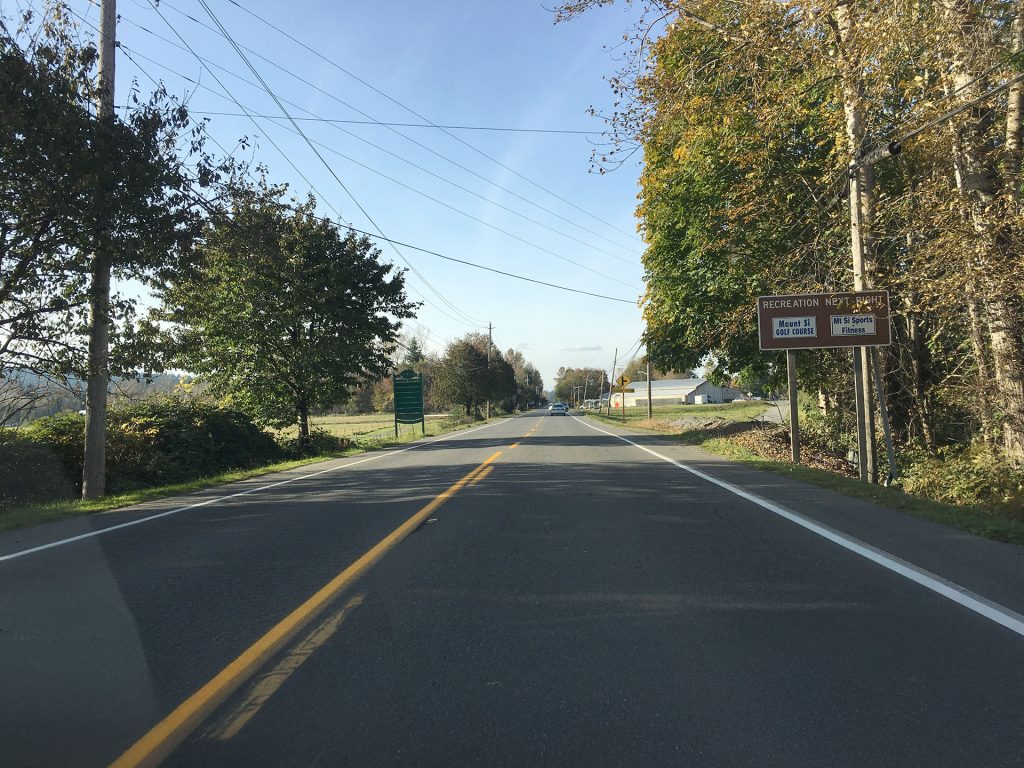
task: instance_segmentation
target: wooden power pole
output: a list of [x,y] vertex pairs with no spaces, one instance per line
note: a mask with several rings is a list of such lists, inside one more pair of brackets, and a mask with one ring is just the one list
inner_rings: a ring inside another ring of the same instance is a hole
[[[111,255],[107,227],[107,190],[111,180],[107,178],[107,171],[102,171],[96,189],[98,217],[95,247],[90,269],[89,308],[89,334],[86,413],[82,498],[98,498],[105,494],[105,464],[107,389],[109,378],[109,350]],[[98,113],[101,160],[101,166],[107,165],[107,153],[115,151],[111,141],[114,115],[116,25],[116,0],[102,0],[99,41],[99,96]]]
[[648,354],[646,367],[647,383],[647,419],[653,419],[652,394],[652,386],[651,382],[652,366],[649,355]]
[[[607,414],[610,418],[612,403],[612,397],[614,390],[614,379],[617,366],[617,348],[616,346],[613,362],[611,377],[609,384],[609,394]],[[603,384],[602,386],[602,393],[603,391]]]
[[[489,322],[488,329],[487,365],[487,376],[488,384],[489,386],[490,374],[491,353],[492,347],[492,324]],[[486,402],[486,419],[490,420],[491,412],[491,401],[489,396]]]

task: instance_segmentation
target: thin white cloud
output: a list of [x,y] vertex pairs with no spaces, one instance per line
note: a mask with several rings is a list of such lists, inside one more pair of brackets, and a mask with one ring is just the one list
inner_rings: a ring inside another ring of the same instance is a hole
[[568,347],[560,349],[561,352],[597,352],[602,351],[603,347],[599,345],[577,345],[572,347]]

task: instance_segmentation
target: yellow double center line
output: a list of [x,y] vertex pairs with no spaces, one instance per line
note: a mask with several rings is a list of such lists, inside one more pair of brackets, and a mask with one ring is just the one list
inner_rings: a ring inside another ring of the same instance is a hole
[[431,514],[492,464],[503,452],[498,451],[431,501],[334,578],[264,635],[142,737],[112,764],[112,768],[134,768],[158,765],[220,705],[246,682],[338,597],[349,588],[387,553],[419,527]]

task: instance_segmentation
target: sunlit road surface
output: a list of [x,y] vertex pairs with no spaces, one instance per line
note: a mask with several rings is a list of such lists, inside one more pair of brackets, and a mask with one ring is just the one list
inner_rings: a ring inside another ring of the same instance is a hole
[[0,536],[0,766],[343,766],[1020,766],[1024,760],[1024,552],[707,456],[691,448],[574,418],[536,412],[406,449],[335,461],[121,512]]

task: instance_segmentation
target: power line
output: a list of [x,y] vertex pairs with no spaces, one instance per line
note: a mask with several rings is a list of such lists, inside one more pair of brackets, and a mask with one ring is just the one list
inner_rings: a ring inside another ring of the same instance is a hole
[[[314,151],[317,156],[331,172],[334,177],[378,231],[376,235],[348,225],[349,229],[360,234],[381,239],[391,244],[393,248],[400,244],[447,260],[521,280],[558,289],[599,298],[626,303],[634,303],[627,300],[597,294],[554,284],[487,267],[471,262],[413,246],[387,237],[354,197],[345,185],[315,147],[313,142],[296,126],[296,128]],[[291,120],[291,115],[240,50],[239,55],[257,78],[285,115]],[[209,8],[204,0],[199,0],[200,4],[211,16],[215,23],[221,26],[226,38],[234,45],[230,35]],[[218,78],[218,83],[224,88],[223,84]],[[239,108],[244,109],[240,103]],[[395,248],[396,253],[401,253]]]
[[906,141],[941,123],[945,122],[973,106],[1011,87],[1015,84],[1024,80],[1024,72],[984,92],[974,99],[969,100],[950,110],[928,121],[922,125],[902,135],[895,141],[898,145]]
[[353,227],[349,227],[353,232],[389,242],[450,261],[508,277],[569,292],[626,304],[636,305],[635,301],[590,292],[551,283],[489,267],[465,260],[453,257],[431,250],[357,229]]
[[[200,4],[214,22],[248,68],[291,123],[320,161],[374,228],[383,237],[383,231],[372,217],[317,149],[314,144],[296,122],[279,98],[262,77],[209,6],[204,0],[198,0]],[[431,286],[440,299],[454,311],[469,320],[480,322],[479,318],[475,318],[458,308],[442,294]],[[392,248],[399,257],[425,282],[425,278],[417,272],[413,266],[397,248],[392,243]]]
[[410,113],[419,119],[437,128],[461,144],[503,168],[538,189],[568,205],[596,221],[633,239],[639,240],[634,233],[630,233],[617,227],[531,179],[447,130],[425,116],[356,75],[253,11],[247,8],[235,0],[226,0],[241,10],[277,32],[366,87]]
[[[294,118],[301,121],[351,124],[358,125],[372,125],[382,127],[407,127],[433,129],[466,130],[492,132],[506,132],[552,134],[587,135],[605,135],[600,131],[593,131],[565,129],[524,128],[499,126],[484,126],[454,125],[384,121],[318,117]],[[202,111],[195,110],[196,114],[215,116],[245,116],[240,113],[226,112]],[[277,116],[263,115],[254,115],[263,118],[272,118]]]
[[[454,257],[429,249],[359,229],[343,221],[344,226],[355,233],[404,247],[449,261],[496,274],[564,291],[617,302],[635,305],[636,301],[589,292],[539,280],[501,270]],[[132,57],[141,55],[121,45],[121,49],[125,54],[154,85],[159,85],[157,81]],[[434,333],[427,328],[421,326],[422,331],[429,337],[433,336],[435,341],[443,343]],[[334,223],[329,217],[314,216],[319,220]],[[226,149],[217,141],[213,139],[223,153],[227,154]]]
[[[258,51],[238,43],[242,49],[307,86],[367,119],[368,124],[380,125],[396,135],[459,169],[539,210],[583,231],[620,248],[630,248],[566,217],[509,188],[494,181],[406,134],[395,129],[391,123],[382,122],[297,73],[268,58]],[[170,3],[164,0],[162,4],[197,25],[219,36],[223,36],[221,32]],[[129,19],[124,20],[162,40],[160,35]],[[348,131],[343,132],[365,142],[361,137]],[[312,115],[309,111],[296,104],[292,105]],[[424,123],[430,127],[443,127],[430,123]]]
[[[203,60],[170,23],[152,0],[147,0],[168,27],[188,50],[212,76],[221,88],[228,96],[242,111],[246,112],[245,107],[232,95],[230,91]],[[283,152],[270,136],[265,136],[268,140],[307,184],[344,223],[344,218],[340,213],[297,167],[288,155]],[[474,319],[456,307],[434,287],[430,283],[400,252],[400,257],[417,277],[447,305],[454,311],[470,320]],[[474,323],[462,321],[450,315],[421,294],[422,298],[436,309],[455,321],[474,327],[479,327]],[[262,130],[251,114],[246,113],[250,120],[257,129]]]
[[[292,128],[275,123],[279,127],[301,136],[308,143],[319,147],[360,167],[431,201],[546,254],[629,288],[635,288],[631,284],[558,253],[473,215],[458,207],[445,202],[402,181],[386,174],[321,142],[311,139],[296,126]],[[343,129],[339,129],[359,140],[420,170],[486,202],[597,251],[630,264],[634,263],[591,245],[487,198],[446,178],[442,177],[411,161]],[[226,96],[190,78],[182,73],[136,51],[136,55],[222,98],[230,100],[237,105],[241,106],[240,102],[233,96]],[[198,57],[209,72],[211,66],[219,69],[254,87],[261,86],[204,58]],[[307,112],[304,108],[284,99],[279,100]],[[249,108],[242,106],[248,117],[253,112]],[[319,152],[315,152],[321,161],[325,162]],[[280,120],[281,118],[267,117],[271,120]],[[218,79],[218,83],[223,88],[222,82]]]
[[[281,97],[282,102],[311,116],[306,118],[292,116],[292,121],[318,122],[328,124],[349,136],[389,156],[399,160],[422,172],[456,188],[485,202],[597,252],[631,265],[636,266],[636,259],[626,259],[546,224],[523,213],[491,199],[432,171],[409,159],[335,124],[347,122],[322,117],[296,103]],[[260,87],[259,84],[245,78],[230,70],[203,57],[202,62],[208,67],[214,67],[253,87]],[[185,49],[142,25],[129,19],[122,19],[164,42],[185,51]],[[229,116],[248,116],[241,113],[225,112],[206,112],[189,110],[198,114]],[[246,111],[257,117],[277,121],[281,120],[281,116],[256,114],[254,110],[247,108]],[[320,142],[320,146],[352,162],[360,163]],[[371,167],[363,165],[367,170],[394,181],[394,180]],[[165,67],[169,71],[184,78],[183,74],[169,67]],[[428,195],[424,195],[435,202],[440,202]],[[298,78],[312,87],[317,88],[301,78]],[[157,66],[166,66],[154,61]],[[227,98],[220,94],[214,93],[222,98]]]

